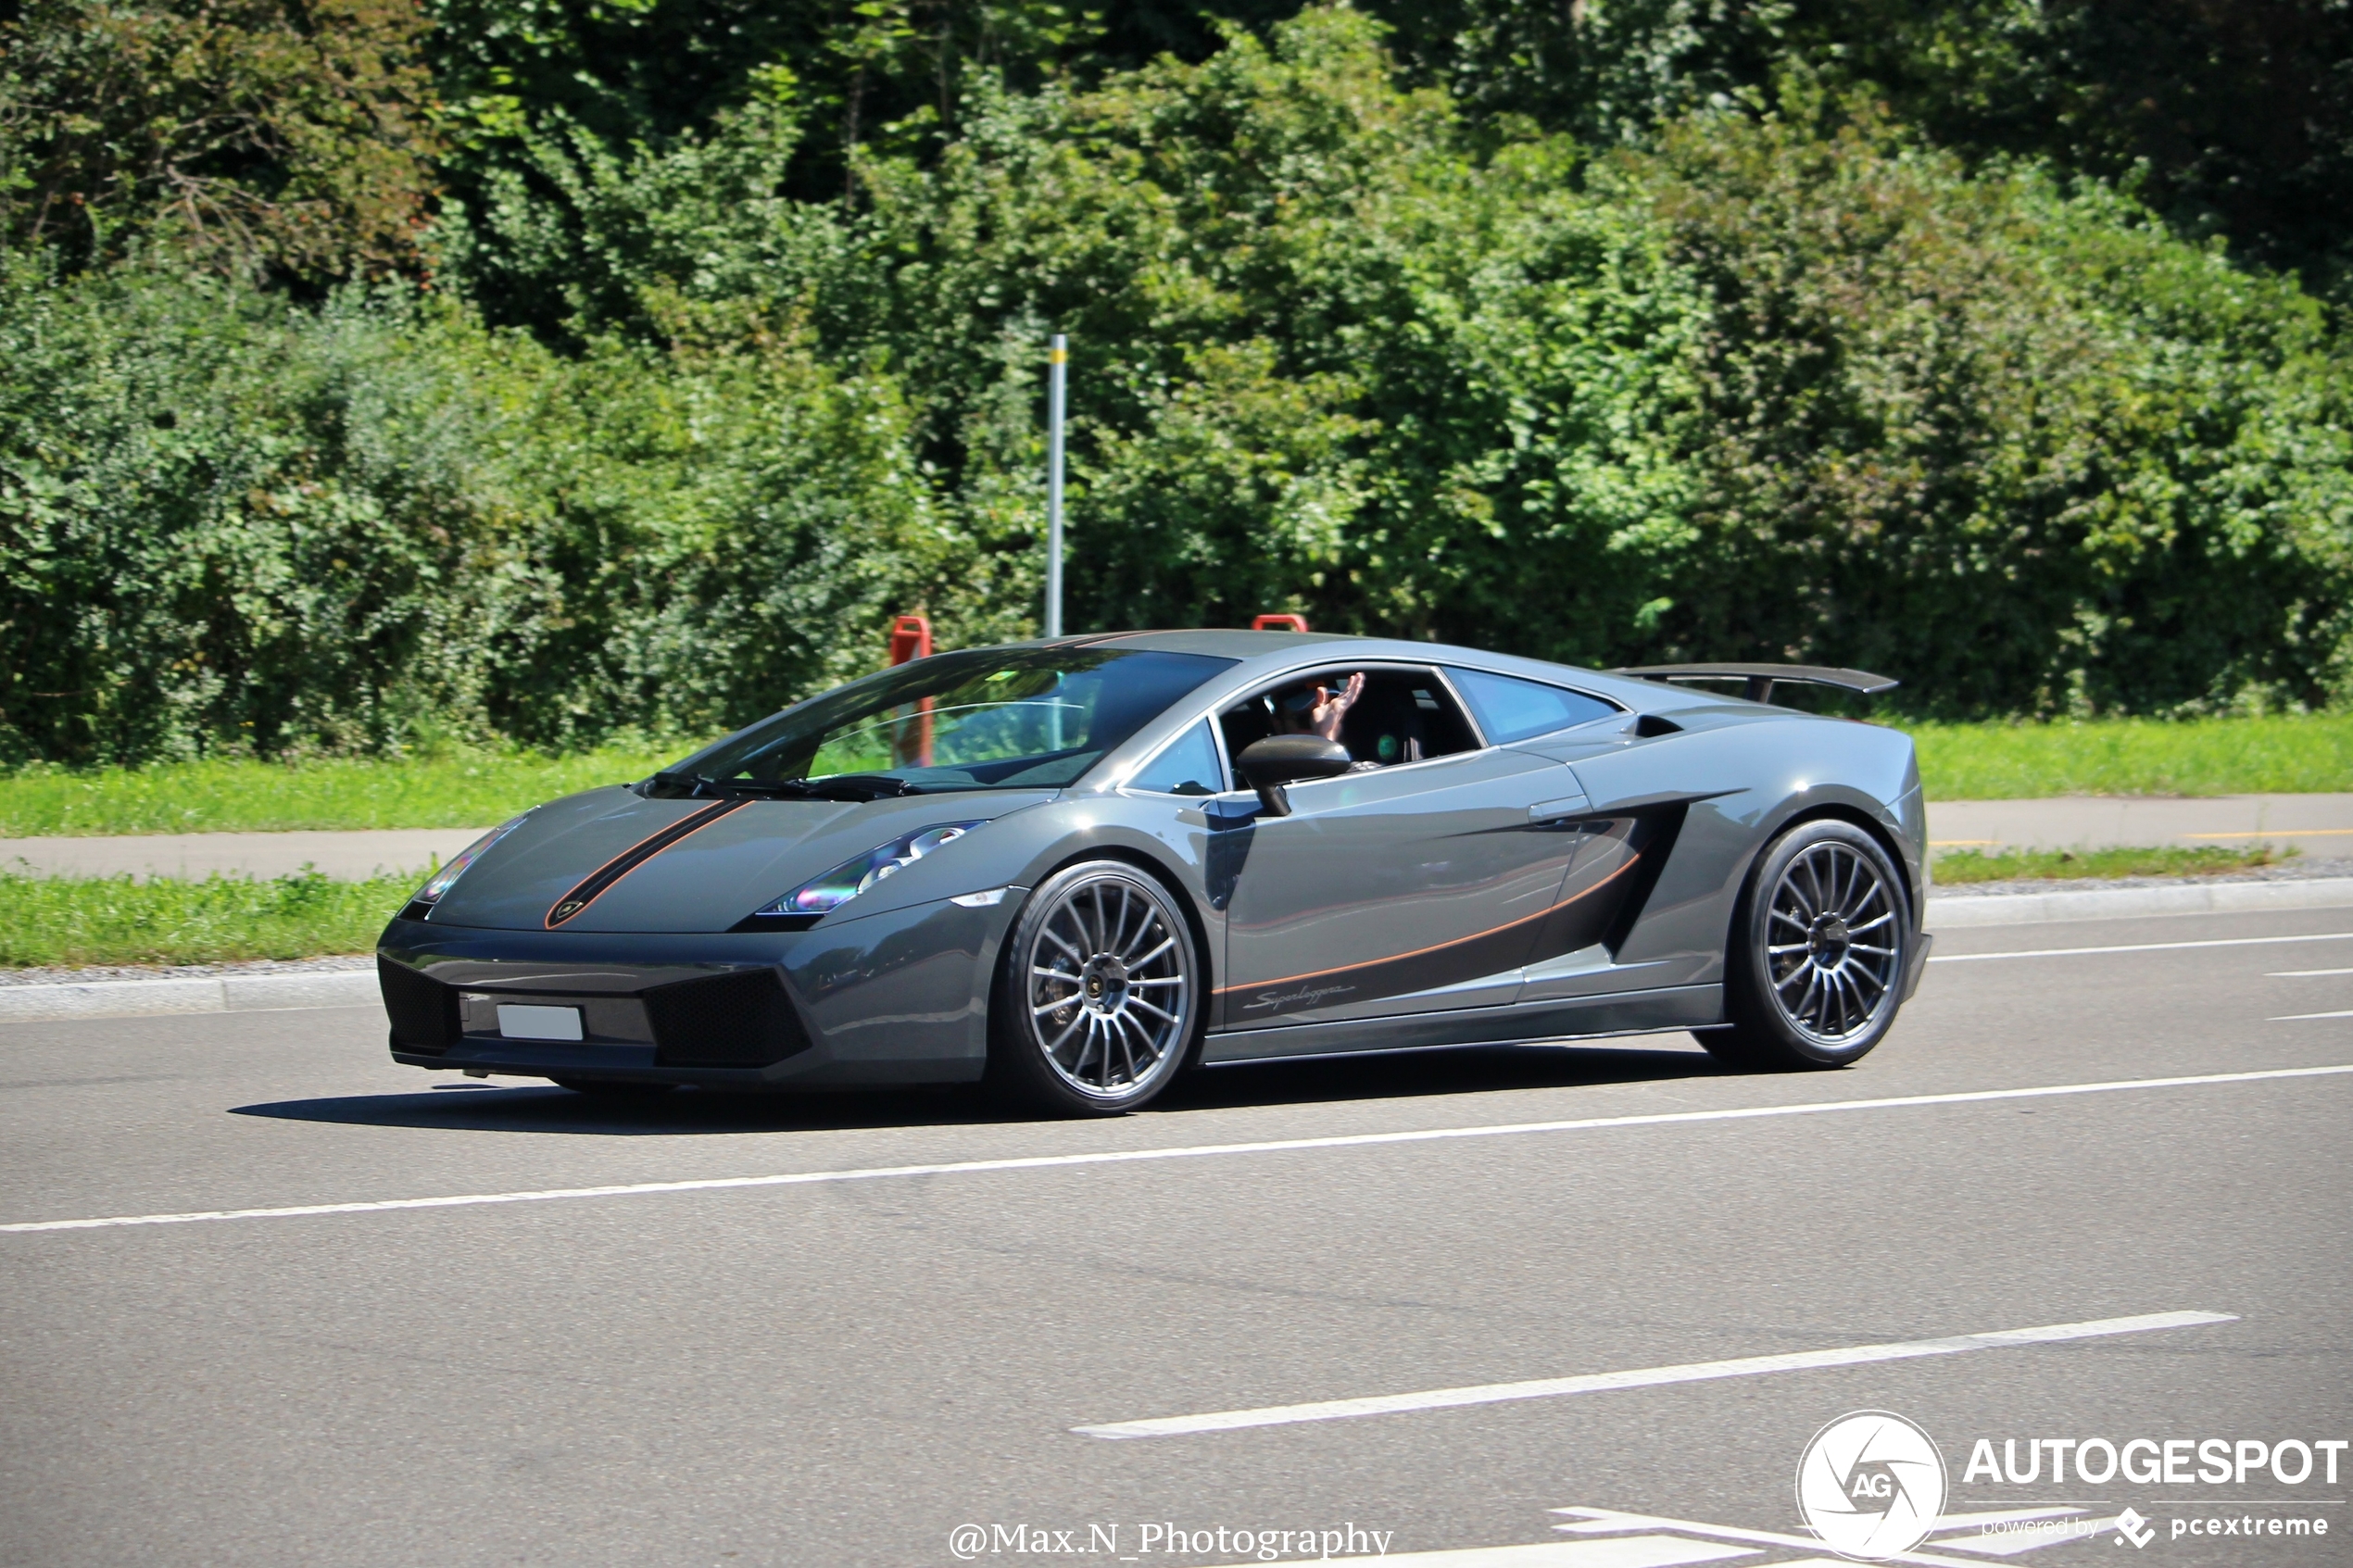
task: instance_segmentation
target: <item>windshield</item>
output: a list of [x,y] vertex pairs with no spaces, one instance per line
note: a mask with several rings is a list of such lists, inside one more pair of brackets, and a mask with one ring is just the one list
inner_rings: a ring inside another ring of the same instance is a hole
[[651,793],[673,795],[753,793],[872,796],[994,788],[1059,788],[1074,783],[1107,752],[1232,660],[1188,654],[1080,648],[977,649],[919,659],[828,693],[717,743],[656,775]]

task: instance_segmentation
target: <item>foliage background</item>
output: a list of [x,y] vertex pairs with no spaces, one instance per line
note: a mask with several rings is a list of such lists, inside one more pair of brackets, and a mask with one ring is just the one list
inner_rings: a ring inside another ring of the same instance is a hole
[[888,616],[920,604],[955,644],[1028,634],[1037,617],[1044,338],[1074,335],[1071,625],[1228,624],[1290,608],[1327,627],[1497,646],[1591,665],[1684,657],[1804,659],[1887,670],[1920,716],[2169,714],[2326,707],[2353,683],[2353,453],[2344,312],[2352,296],[2353,11],[2345,1],[1618,0],[1227,6],[1227,22],[1169,0],[1088,13],[1041,0],[874,0],[778,7],[736,0],[37,0],[0,11],[0,762],[127,763],[208,755],[397,752],[453,739],[569,747],[731,726],[876,662]]

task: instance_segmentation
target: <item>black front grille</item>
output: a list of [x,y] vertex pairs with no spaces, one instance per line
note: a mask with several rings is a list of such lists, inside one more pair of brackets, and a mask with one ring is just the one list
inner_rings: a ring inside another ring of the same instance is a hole
[[812,1043],[788,996],[774,970],[757,970],[680,982],[641,994],[657,1043],[656,1064],[668,1066],[762,1067],[809,1048]]
[[396,1048],[417,1054],[445,1054],[459,1035],[456,990],[409,968],[379,955],[378,964],[380,986]]

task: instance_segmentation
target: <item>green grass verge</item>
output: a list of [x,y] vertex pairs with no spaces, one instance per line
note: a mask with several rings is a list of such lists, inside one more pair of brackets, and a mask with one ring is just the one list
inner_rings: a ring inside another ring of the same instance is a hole
[[310,872],[265,881],[213,876],[200,882],[113,878],[45,878],[0,873],[0,967],[198,963],[253,959],[292,959],[370,951],[389,918],[417,885],[413,876],[342,883]]
[[1948,851],[1933,860],[1932,882],[1941,886],[2014,880],[2211,875],[2275,864],[2296,855],[2293,848],[2284,852],[2262,847],[2246,849],[2202,847],[2122,847],[2065,851],[2018,850],[1989,854],[1974,849]]
[[531,753],[466,753],[444,758],[395,760],[324,759],[292,765],[249,760],[208,760],[140,769],[78,771],[36,767],[0,777],[0,837],[68,836],[208,832],[492,826],[535,804],[591,787],[641,778],[695,748],[682,742],[658,749],[623,747],[558,757]]
[[2183,721],[2110,720],[2077,722],[1906,726],[1916,739],[1926,794],[1932,800],[2035,798],[2065,795],[2210,795],[2353,791],[2353,712],[2314,715]]
[[[330,759],[294,764],[222,760],[82,772],[37,767],[0,776],[0,837],[307,829],[431,828],[492,825],[534,804],[597,785],[638,778],[692,750],[692,742],[613,748],[569,756],[482,752],[408,760]],[[2310,716],[2172,721],[2118,720],[2061,723],[1908,726],[1919,745],[1924,781],[1931,799],[2029,798],[2070,794],[2185,795],[2353,791],[2353,712]]]

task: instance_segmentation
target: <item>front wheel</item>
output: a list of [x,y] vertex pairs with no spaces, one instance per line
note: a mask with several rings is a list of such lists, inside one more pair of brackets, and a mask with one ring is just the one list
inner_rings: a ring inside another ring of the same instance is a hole
[[1139,1108],[1159,1094],[1185,1065],[1200,1035],[1202,976],[1189,922],[1166,888],[1139,869],[1122,861],[1096,860],[1071,866],[1046,880],[1030,897],[1010,935],[994,991],[987,1080],[999,1092],[1029,1104],[1074,1115],[1117,1115]]
[[1843,1067],[1861,1059],[1883,1038],[1897,1014],[1912,937],[1908,898],[1893,861],[1871,835],[1843,821],[1818,820],[1798,824],[1776,839],[1762,856],[1735,916],[1726,979],[1727,1025],[1695,1033],[1703,1045],[1721,1060],[1747,1070],[1787,1071]]

